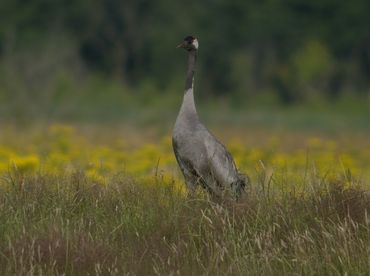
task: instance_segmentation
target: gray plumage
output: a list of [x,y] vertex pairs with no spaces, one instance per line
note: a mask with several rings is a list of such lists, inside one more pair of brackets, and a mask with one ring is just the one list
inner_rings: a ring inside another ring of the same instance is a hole
[[188,36],[184,40],[178,47],[185,48],[188,52],[188,67],[185,84],[185,92],[182,104],[174,127],[172,141],[175,156],[185,179],[186,184],[189,189],[194,190],[199,184],[212,194],[219,196],[226,192],[230,192],[233,196],[238,197],[244,189],[246,184],[246,180],[238,171],[231,155],[226,149],[223,144],[214,137],[200,121],[195,106],[193,90],[194,77],[198,46],[198,42],[193,36]]

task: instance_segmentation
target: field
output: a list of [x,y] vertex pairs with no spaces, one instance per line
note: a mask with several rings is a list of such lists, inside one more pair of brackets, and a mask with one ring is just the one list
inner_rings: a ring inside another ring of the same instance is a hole
[[215,131],[231,152],[240,170],[250,176],[251,184],[240,202],[214,202],[202,191],[189,198],[173,156],[169,132],[150,129],[141,130],[124,127],[81,124],[49,124],[22,128],[3,124],[0,137],[0,275],[58,274],[82,275],[273,275],[319,274],[324,275],[365,275],[370,273],[370,139],[367,131],[343,131],[341,135],[316,131],[261,129],[255,129],[252,134],[232,125]]

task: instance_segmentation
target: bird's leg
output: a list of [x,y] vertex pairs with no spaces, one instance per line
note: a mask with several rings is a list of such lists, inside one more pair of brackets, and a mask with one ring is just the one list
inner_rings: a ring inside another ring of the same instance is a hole
[[187,197],[188,199],[192,199],[195,198],[196,193],[196,189],[194,188],[190,189],[188,189],[187,193]]
[[187,197],[190,198],[190,199],[195,197],[196,191],[196,185],[193,183],[196,183],[190,180],[191,179],[186,179],[185,181],[187,188]]

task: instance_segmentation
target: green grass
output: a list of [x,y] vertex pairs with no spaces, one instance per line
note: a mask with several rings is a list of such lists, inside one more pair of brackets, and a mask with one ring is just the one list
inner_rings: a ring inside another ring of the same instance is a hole
[[185,197],[170,186],[162,184],[159,175],[152,185],[145,185],[126,175],[117,175],[105,186],[92,184],[81,172],[66,176],[37,175],[23,176],[13,172],[1,178],[0,207],[0,275],[52,274],[81,275],[175,275],[295,275],[300,274],[333,275],[341,274],[364,275],[370,272],[370,196],[364,185],[353,180],[351,189],[340,182],[330,183],[313,175],[306,177],[305,192],[301,194],[283,191],[286,183],[282,180],[270,187],[268,177],[261,173],[240,202],[211,202],[202,192],[191,198]]

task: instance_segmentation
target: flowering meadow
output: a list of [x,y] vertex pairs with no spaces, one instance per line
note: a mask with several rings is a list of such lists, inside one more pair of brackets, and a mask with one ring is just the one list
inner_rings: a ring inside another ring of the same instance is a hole
[[136,136],[128,135],[125,129],[54,124],[46,127],[32,127],[23,129],[11,126],[3,127],[0,138],[0,275],[27,274],[108,274],[213,275],[217,273],[232,275],[249,274],[365,274],[370,272],[370,194],[370,142],[365,135],[346,134],[341,136],[260,131],[248,136],[241,132],[231,131],[221,136],[234,158],[240,171],[248,175],[250,183],[240,202],[213,202],[203,191],[192,197],[188,196],[174,157],[169,134],[144,135],[138,131]]
[[[13,128],[9,128],[4,131],[0,147],[0,174],[5,175],[11,172],[16,172],[23,175],[46,174],[57,175],[64,174],[82,173],[93,183],[106,186],[116,174],[123,174],[136,177],[147,184],[155,177],[159,175],[167,182],[174,182],[182,190],[183,183],[172,150],[170,135],[159,136],[149,142],[146,137],[125,139],[124,134],[114,133],[109,137],[98,142],[87,133],[78,133],[76,126],[62,125],[52,125],[34,132],[22,133]],[[321,138],[317,136],[301,137],[292,137],[300,141],[286,141],[284,136],[272,135],[258,145],[252,141],[243,142],[241,134],[239,139],[232,138],[225,142],[227,147],[233,156],[241,172],[246,173],[252,178],[256,178],[261,171],[268,171],[271,175],[273,183],[275,178],[287,178],[290,188],[299,188],[303,184],[307,175],[313,173],[330,181],[343,180],[348,185],[352,184],[353,179],[370,181],[370,140],[363,139],[358,141],[349,140],[339,143],[332,138]]]

